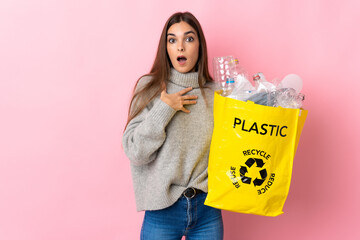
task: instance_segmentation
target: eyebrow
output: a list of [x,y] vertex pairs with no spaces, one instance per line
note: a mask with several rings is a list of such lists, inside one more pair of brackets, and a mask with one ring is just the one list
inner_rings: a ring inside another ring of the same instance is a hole
[[[184,35],[189,35],[187,34],[193,33],[195,36],[195,33],[191,30],[186,32],[185,31]],[[171,35],[172,36],[176,37],[176,35],[172,33],[168,33],[167,36]]]

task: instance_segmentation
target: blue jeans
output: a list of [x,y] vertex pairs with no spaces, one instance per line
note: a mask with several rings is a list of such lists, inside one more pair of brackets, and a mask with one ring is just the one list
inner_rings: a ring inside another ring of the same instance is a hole
[[171,206],[164,209],[152,211],[145,211],[144,219],[141,231],[141,240],[179,240],[185,235],[187,240],[223,240],[223,222],[221,212],[221,210],[204,205],[204,203],[207,193],[201,193],[191,199],[187,198],[183,196]]

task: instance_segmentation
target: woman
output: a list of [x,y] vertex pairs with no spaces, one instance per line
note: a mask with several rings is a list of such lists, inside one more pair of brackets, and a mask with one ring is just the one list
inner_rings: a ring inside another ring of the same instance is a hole
[[137,82],[129,110],[129,117],[123,136],[123,144],[124,150],[130,161],[137,208],[138,212],[145,210],[145,214],[140,239],[179,240],[184,236],[188,239],[195,239],[218,240],[223,239],[223,226],[221,210],[203,205],[207,194],[207,166],[213,126],[213,117],[212,113],[214,88],[213,80],[209,74],[206,43],[202,29],[197,19],[189,12],[179,12],[172,15],[164,26],[159,43],[156,57],[150,73],[143,76]]

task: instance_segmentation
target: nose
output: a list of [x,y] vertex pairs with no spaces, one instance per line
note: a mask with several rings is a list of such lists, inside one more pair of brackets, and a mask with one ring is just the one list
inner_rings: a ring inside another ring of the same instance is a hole
[[181,44],[180,40],[177,47],[179,49],[177,50],[181,52],[184,51],[184,47],[182,42]]

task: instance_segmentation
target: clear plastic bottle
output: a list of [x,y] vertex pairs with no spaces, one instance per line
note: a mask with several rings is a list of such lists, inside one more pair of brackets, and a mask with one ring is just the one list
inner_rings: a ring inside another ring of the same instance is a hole
[[278,85],[278,89],[283,88],[292,88],[298,93],[300,93],[302,89],[303,83],[301,77],[295,74],[287,74]]
[[274,106],[275,104],[275,96],[276,86],[266,80],[264,74],[260,72],[256,73],[258,74],[253,75],[253,79],[255,86],[256,90],[256,94],[255,94],[248,99],[248,100],[253,101],[258,104],[263,105],[270,106]]
[[304,100],[305,100],[305,95],[302,93],[298,93],[296,98],[295,100],[296,104],[296,108],[301,108]]
[[236,65],[235,60],[233,56],[224,56],[222,57],[215,57],[213,61],[214,75],[215,81],[218,85],[218,86],[222,91],[221,95],[225,96],[229,95],[234,87],[235,83],[235,75],[237,75],[236,69]]
[[238,100],[245,101],[254,94],[256,93],[256,90],[249,80],[248,75],[245,70],[245,69],[240,66],[237,58],[235,58],[235,68],[233,72],[235,83],[234,82],[235,85],[230,95],[226,96]]
[[264,74],[260,72],[259,72],[253,76],[253,80],[255,85],[255,87],[258,93],[261,92],[269,92],[277,90],[275,85],[271,83],[266,80]]
[[226,96],[230,95],[233,91],[235,87],[235,82],[234,78],[229,78],[231,77],[227,78],[226,82],[226,86],[222,95],[225,96]]
[[236,57],[231,65],[232,69],[231,70],[231,74],[235,80],[237,77],[240,73],[241,72],[239,62],[237,58]]
[[275,107],[280,106],[284,108],[301,108],[302,106],[302,104],[305,98],[305,95],[301,93],[297,93],[295,89],[291,88],[283,88],[277,91],[276,99],[276,103]]

